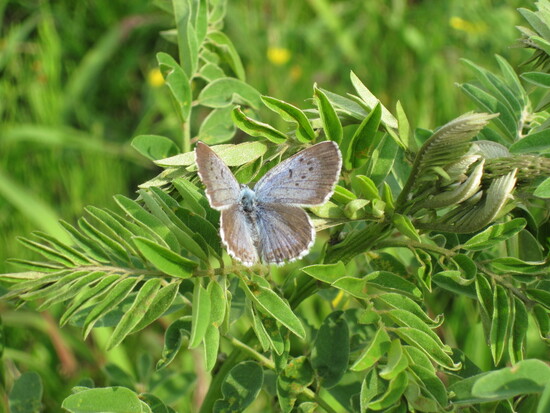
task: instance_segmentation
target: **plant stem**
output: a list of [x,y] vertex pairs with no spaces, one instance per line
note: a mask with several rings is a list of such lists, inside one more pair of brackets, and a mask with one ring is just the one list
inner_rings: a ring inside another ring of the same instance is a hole
[[261,354],[248,345],[237,339],[229,335],[223,336],[232,343],[236,347],[241,349],[251,355],[255,358],[263,365],[267,368],[274,370],[275,366],[274,362]]
[[332,408],[324,399],[307,387],[303,392],[302,394],[308,399],[315,402],[325,410],[326,412],[331,413],[337,413],[337,411]]
[[411,240],[395,240],[387,240],[381,241],[377,243],[377,248],[399,247],[403,247],[411,249],[416,248],[437,253],[442,255],[448,258],[453,257],[457,253],[448,249],[424,243]]

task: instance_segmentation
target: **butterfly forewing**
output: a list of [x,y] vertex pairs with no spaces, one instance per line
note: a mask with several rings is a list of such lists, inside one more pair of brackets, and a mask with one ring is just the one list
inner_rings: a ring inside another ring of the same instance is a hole
[[329,140],[310,147],[285,160],[265,174],[256,185],[254,189],[258,200],[265,203],[277,203],[306,206],[319,205],[325,203],[332,194],[340,173],[342,162],[341,155],[337,145]]
[[252,265],[258,261],[258,253],[255,245],[258,237],[255,231],[254,226],[250,225],[247,219],[239,205],[235,204],[226,208],[221,211],[220,224],[220,233],[222,240],[226,246],[230,255],[248,266]]
[[224,209],[238,202],[240,194],[240,186],[228,167],[225,164],[206,144],[198,141],[195,151],[196,160],[199,176],[206,188],[206,194],[210,204],[214,208],[220,210]]
[[291,261],[302,257],[308,252],[314,240],[315,234],[314,229],[307,214],[304,210],[297,206],[272,203],[259,203],[257,205],[256,224],[259,239],[258,252],[263,262],[281,264],[286,260]]

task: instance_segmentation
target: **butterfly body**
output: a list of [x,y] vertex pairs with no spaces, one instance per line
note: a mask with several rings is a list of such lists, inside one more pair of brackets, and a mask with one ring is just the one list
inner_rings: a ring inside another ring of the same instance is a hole
[[306,149],[285,160],[265,174],[252,189],[238,183],[227,166],[223,162],[207,145],[199,142],[195,151],[199,175],[206,188],[206,194],[211,206],[221,211],[220,224],[220,235],[230,255],[249,266],[259,261],[279,264],[301,258],[310,250],[315,238],[315,231],[307,213],[300,207],[324,204],[331,195],[340,172],[342,162],[340,152],[336,144],[332,142],[322,142]]

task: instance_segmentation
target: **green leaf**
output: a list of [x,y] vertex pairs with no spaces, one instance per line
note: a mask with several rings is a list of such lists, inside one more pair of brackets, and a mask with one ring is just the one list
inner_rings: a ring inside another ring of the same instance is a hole
[[404,235],[410,239],[419,243],[421,242],[420,236],[411,221],[407,216],[395,213],[392,217],[392,222],[399,231]]
[[429,335],[422,331],[408,327],[400,327],[393,330],[403,341],[423,351],[428,357],[441,366],[451,370],[456,370],[460,368],[460,363],[455,364],[451,358],[443,348]]
[[402,143],[402,146],[406,151],[417,152],[418,148],[416,147],[416,143],[414,139],[410,139],[410,125],[405,112],[400,101],[398,101],[396,105],[396,115],[397,113],[399,139]]
[[54,248],[73,262],[77,264],[84,265],[88,265],[93,262],[88,257],[74,247],[64,243],[57,238],[51,235],[41,232],[37,231],[32,234],[39,239],[47,242]]
[[204,344],[204,349],[205,367],[206,371],[210,372],[214,367],[217,361],[220,342],[220,335],[219,328],[211,324],[207,328],[205,334],[203,338]]
[[43,387],[41,378],[36,372],[28,371],[20,375],[15,381],[9,395],[9,411],[12,413],[38,413],[42,411],[43,407],[41,402],[43,393]]
[[398,129],[398,123],[396,119],[385,107],[381,105],[379,100],[375,97],[361,81],[352,71],[349,77],[351,77],[351,81],[355,89],[363,101],[369,109],[373,110],[373,108],[380,104],[382,112],[381,117],[382,121],[386,127],[394,129]]
[[338,203],[345,204],[354,200],[358,198],[357,197],[354,193],[343,187],[339,185],[336,185],[334,189],[334,193],[331,198],[336,202]]
[[108,387],[104,388],[96,388],[83,390],[69,396],[64,400],[61,407],[72,413],[80,413],[103,412],[115,413],[142,412],[142,405],[137,394],[125,387]]
[[511,367],[505,368],[485,374],[476,381],[472,388],[472,395],[487,401],[494,400],[502,400],[511,398],[520,395],[536,393],[541,393],[546,385],[550,382],[550,367],[540,360],[533,359],[522,361]]
[[63,314],[59,322],[62,327],[71,317],[86,305],[90,301],[109,290],[113,283],[121,280],[120,276],[116,274],[105,276],[99,283],[93,286],[88,286],[75,298],[71,304]]
[[542,289],[528,288],[530,289],[526,289],[526,293],[529,298],[536,301],[544,306],[548,309],[550,309],[550,292]]
[[192,95],[190,86],[189,77],[179,64],[168,54],[161,52],[156,55],[160,70],[171,93],[180,111],[180,115],[182,119],[186,119],[189,117],[191,110]]
[[397,156],[398,146],[393,139],[392,139],[386,134],[378,145],[373,151],[368,163],[368,168],[367,175],[370,176],[373,181],[376,185],[380,185],[391,171]]
[[126,311],[117,325],[107,344],[107,350],[110,350],[119,345],[127,335],[131,333],[133,330],[143,318],[149,308],[152,304],[161,286],[161,279],[157,278],[152,278],[145,282],[141,287],[131,307]]
[[542,198],[546,198],[546,199],[550,198],[550,177],[546,178],[541,184],[540,183],[533,193],[536,196]]
[[[246,142],[238,145],[220,145],[212,146],[211,148],[222,160],[228,167],[239,166],[248,163],[257,159],[264,155],[268,148],[268,145],[264,142]],[[194,151],[192,151],[154,162],[158,165],[164,167],[180,167],[194,165],[195,163],[195,155]]]
[[376,137],[380,124],[382,113],[381,105],[377,104],[363,120],[357,128],[347,144],[343,147],[344,157],[343,161],[345,169],[351,170],[362,165],[364,159],[369,159],[379,141]]
[[277,378],[277,394],[281,410],[286,413],[290,413],[295,405],[297,398],[314,380],[314,373],[308,359],[304,356],[300,356],[289,361],[282,372],[281,371]]
[[296,138],[299,142],[306,143],[314,139],[316,137],[310,122],[304,113],[300,109],[295,106],[281,100],[267,96],[262,96],[261,98],[263,102],[267,107],[281,116],[285,121],[295,123],[297,127],[296,132]]
[[475,73],[482,86],[492,95],[509,108],[511,112],[518,116],[520,115],[523,108],[522,101],[520,103],[521,95],[516,96],[516,95],[502,79],[485,69],[466,59],[462,59]]
[[267,314],[273,317],[299,337],[304,339],[306,335],[304,328],[300,320],[294,313],[286,301],[277,295],[269,286],[262,285],[265,280],[257,276],[253,276],[252,282],[241,279],[247,297],[253,301],[257,307]]
[[212,303],[208,291],[202,285],[201,278],[195,279],[195,284],[193,296],[192,317],[192,325],[191,334],[189,342],[189,348],[194,348],[199,346],[205,335],[208,327],[210,323]]
[[[207,38],[211,44],[213,44],[217,49],[220,55],[229,65],[238,79],[244,82],[245,80],[245,71],[241,61],[240,56],[229,37],[222,32],[213,30],[208,32]],[[225,6],[225,2],[219,2],[219,4]],[[210,19],[212,19],[214,15],[210,14]]]
[[349,359],[349,349],[350,337],[347,322],[342,311],[335,311],[328,315],[323,322],[317,333],[311,356],[311,363],[313,368],[316,372],[322,386],[326,388],[331,388],[337,384],[347,370]]
[[[447,390],[445,386],[436,374],[436,373],[428,359],[425,360],[425,364],[420,362],[420,361],[417,357],[414,363],[410,363],[410,367],[409,371],[411,375],[415,376],[417,383],[422,390],[420,396],[411,404],[420,410],[424,410],[426,405],[433,405],[435,402],[437,405],[430,410],[426,409],[425,411],[441,412],[448,405]],[[412,349],[409,346],[407,350]]]
[[137,225],[147,229],[149,231],[161,242],[165,243],[172,251],[179,251],[179,244],[175,236],[162,222],[162,221],[147,211],[135,201],[128,198],[122,195],[116,195],[114,198],[118,205],[133,219],[134,219]]
[[351,220],[356,220],[364,218],[368,212],[366,208],[370,203],[370,201],[363,199],[356,199],[347,203],[344,208],[344,213],[347,218]]
[[217,400],[212,411],[216,413],[227,412],[241,412],[255,400],[261,389],[263,384],[264,376],[262,368],[255,362],[251,361],[244,361],[232,368],[225,378],[221,386],[221,391],[223,395],[223,399]]
[[232,104],[252,106],[255,109],[259,109],[261,105],[261,95],[257,90],[248,84],[238,79],[226,77],[215,80],[207,85],[200,93],[198,97],[198,103],[204,106],[215,108],[221,108],[229,106]]
[[367,373],[363,381],[361,386],[360,397],[360,411],[365,412],[369,403],[382,389],[379,388],[379,383],[376,369],[370,369]]
[[352,185],[362,198],[369,200],[381,199],[379,194],[378,189],[372,179],[366,176],[362,175],[357,175],[352,178]]
[[402,346],[399,340],[396,339],[392,341],[390,348],[388,352],[387,362],[385,366],[381,369],[379,374],[382,378],[386,380],[390,380],[394,378],[399,374],[405,369],[407,368],[409,364],[406,355],[404,354]]
[[272,127],[271,125],[258,121],[246,116],[240,107],[235,107],[232,111],[232,119],[236,126],[244,132],[252,136],[265,138],[274,143],[279,144],[283,143],[287,140],[287,136],[283,133]]
[[205,208],[201,205],[201,201],[206,201],[205,197],[201,194],[196,186],[185,178],[175,178],[172,183],[182,198],[179,203],[182,208],[187,209],[200,216],[204,218],[207,216]]
[[538,72],[526,72],[521,74],[521,78],[522,78],[535,85],[545,88],[550,88],[550,74],[546,73]]
[[195,8],[190,1],[178,1],[172,2],[173,8],[174,19],[176,23],[178,49],[180,62],[185,71],[190,78],[194,75],[198,64],[198,55],[199,41],[194,26],[196,22],[194,16],[196,16]]
[[84,332],[83,334],[85,339],[89,334],[95,323],[112,309],[125,299],[142,277],[133,277],[124,279],[113,287],[109,291],[92,309],[87,315],[83,326]]
[[521,218],[517,218],[508,222],[500,224],[495,224],[471,238],[461,246],[465,249],[473,251],[478,251],[486,249],[507,239],[513,236],[522,230],[526,225],[525,219]]
[[174,212],[174,208],[177,208],[177,204],[172,198],[168,196],[161,190],[150,190],[140,189],[139,193],[143,201],[152,214],[162,222],[178,240],[179,245],[185,246],[185,251],[206,262],[208,261],[207,248],[205,245],[199,245],[200,239],[195,236],[179,219]]
[[202,122],[199,129],[198,139],[210,145],[218,144],[230,141],[235,134],[236,130],[235,126],[232,120],[232,108],[229,106],[220,108],[212,110]]
[[177,295],[180,284],[178,280],[162,287],[154,297],[153,301],[148,305],[142,319],[134,327],[131,332],[132,333],[139,331],[158,319],[165,313],[172,304]]
[[494,119],[494,123],[505,138],[510,142],[514,141],[517,130],[517,125],[516,118],[509,108],[503,103],[493,96],[480,88],[471,84],[463,84],[459,87],[468,95],[483,109],[491,113],[496,113],[500,114],[499,117]]
[[210,323],[217,327],[219,327],[223,323],[225,316],[225,310],[227,298],[226,297],[226,293],[223,287],[219,283],[215,281],[211,281],[207,287],[207,291],[210,297],[210,302],[215,304],[211,306],[211,312]]
[[156,366],[157,371],[162,369],[172,362],[182,345],[185,339],[190,339],[191,321],[187,318],[181,318],[171,323],[166,330],[164,338],[164,346],[162,351],[162,355]]
[[79,231],[73,226],[66,222],[60,219],[60,223],[66,230],[71,236],[76,243],[78,245],[82,248],[87,255],[94,260],[102,263],[106,263],[111,262],[109,258],[102,248],[99,247],[97,243]]
[[325,134],[329,140],[333,141],[340,145],[343,135],[343,130],[342,125],[334,108],[326,96],[321,90],[314,86],[314,99],[320,114]]
[[413,314],[425,323],[432,326],[437,327],[441,325],[444,319],[442,315],[438,315],[435,320],[432,320],[416,302],[409,298],[401,294],[391,293],[385,293],[373,297],[374,302],[379,302],[390,308],[399,309],[404,310]]
[[513,316],[511,332],[508,344],[508,351],[512,364],[514,364],[522,360],[524,356],[524,342],[526,338],[528,326],[528,314],[524,302],[514,296],[512,300],[513,306],[513,311],[511,312]]
[[533,316],[537,324],[540,336],[544,340],[550,343],[550,316],[548,313],[548,311],[538,304],[533,305]]
[[366,275],[363,279],[367,285],[371,285],[384,290],[404,294],[414,299],[418,299],[422,298],[422,292],[416,285],[395,274],[385,271],[376,271]]
[[76,263],[71,260],[70,258],[50,247],[44,244],[24,238],[19,236],[18,241],[27,248],[36,252],[40,254],[49,261],[53,261],[60,264],[64,267],[75,267]]
[[508,295],[505,289],[498,284],[494,292],[493,305],[494,309],[492,319],[490,333],[490,342],[491,352],[495,365],[498,365],[503,356],[508,344],[508,337],[510,320],[511,316],[510,311],[510,303]]
[[212,63],[208,63],[201,67],[199,74],[204,79],[209,83],[217,79],[227,77],[226,73],[216,64]]
[[138,227],[128,221],[124,220],[121,222],[116,215],[116,214],[110,211],[91,206],[84,208],[88,214],[99,224],[98,228],[122,245],[125,250],[132,254],[137,255],[138,251],[131,242],[131,236],[142,234],[146,237],[150,238],[153,236],[144,231],[140,231]]
[[346,269],[344,264],[340,261],[335,264],[320,264],[303,267],[301,270],[310,276],[316,279],[330,284],[346,275]]
[[397,402],[401,397],[407,386],[408,382],[407,373],[402,371],[401,373],[391,380],[388,387],[386,391],[379,399],[373,400],[367,405],[369,409],[376,410],[385,410]]
[[114,237],[112,232],[108,233],[110,231],[102,231],[93,225],[85,218],[80,218],[78,221],[78,225],[83,233],[98,244],[110,256],[112,260],[121,262],[125,264],[130,263],[130,258],[127,251],[119,240]]
[[134,237],[133,240],[136,246],[145,257],[149,261],[159,270],[168,275],[180,278],[188,278],[192,276],[193,270],[197,267],[197,263],[181,256],[168,249],[163,247],[148,239],[140,237]]
[[[90,273],[85,270],[81,271],[74,271],[63,273],[63,277],[57,281],[52,283],[46,287],[37,290],[25,292],[26,293],[21,294],[21,298],[28,300],[33,300],[37,299],[46,298],[52,295],[56,295],[59,288],[59,286],[67,285],[80,278]],[[32,285],[31,283],[26,285]]]
[[366,370],[373,366],[377,361],[389,351],[391,344],[390,337],[384,328],[379,328],[369,344],[350,368],[353,371],[361,371]]
[[157,135],[141,135],[134,137],[131,143],[132,147],[137,150],[140,154],[149,159],[152,160],[162,159],[177,154],[179,150],[176,144],[170,139],[166,137]]
[[99,271],[93,271],[68,284],[63,285],[59,283],[57,290],[54,294],[47,297],[47,300],[42,303],[37,309],[38,311],[42,311],[54,304],[68,300],[77,295],[85,286],[94,284],[99,279],[103,278],[106,273]]
[[451,351],[450,347],[443,344],[443,343],[437,334],[417,316],[405,310],[397,309],[391,309],[384,313],[384,316],[389,317],[395,324],[400,326],[409,327],[422,332],[429,336],[432,340],[436,342],[444,351],[449,352]]

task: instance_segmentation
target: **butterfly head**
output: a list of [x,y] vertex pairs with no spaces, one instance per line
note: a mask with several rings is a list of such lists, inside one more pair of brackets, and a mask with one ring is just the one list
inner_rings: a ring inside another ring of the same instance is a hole
[[250,213],[254,210],[256,201],[256,196],[254,191],[245,185],[241,185],[240,199],[240,203],[242,207],[244,212]]

